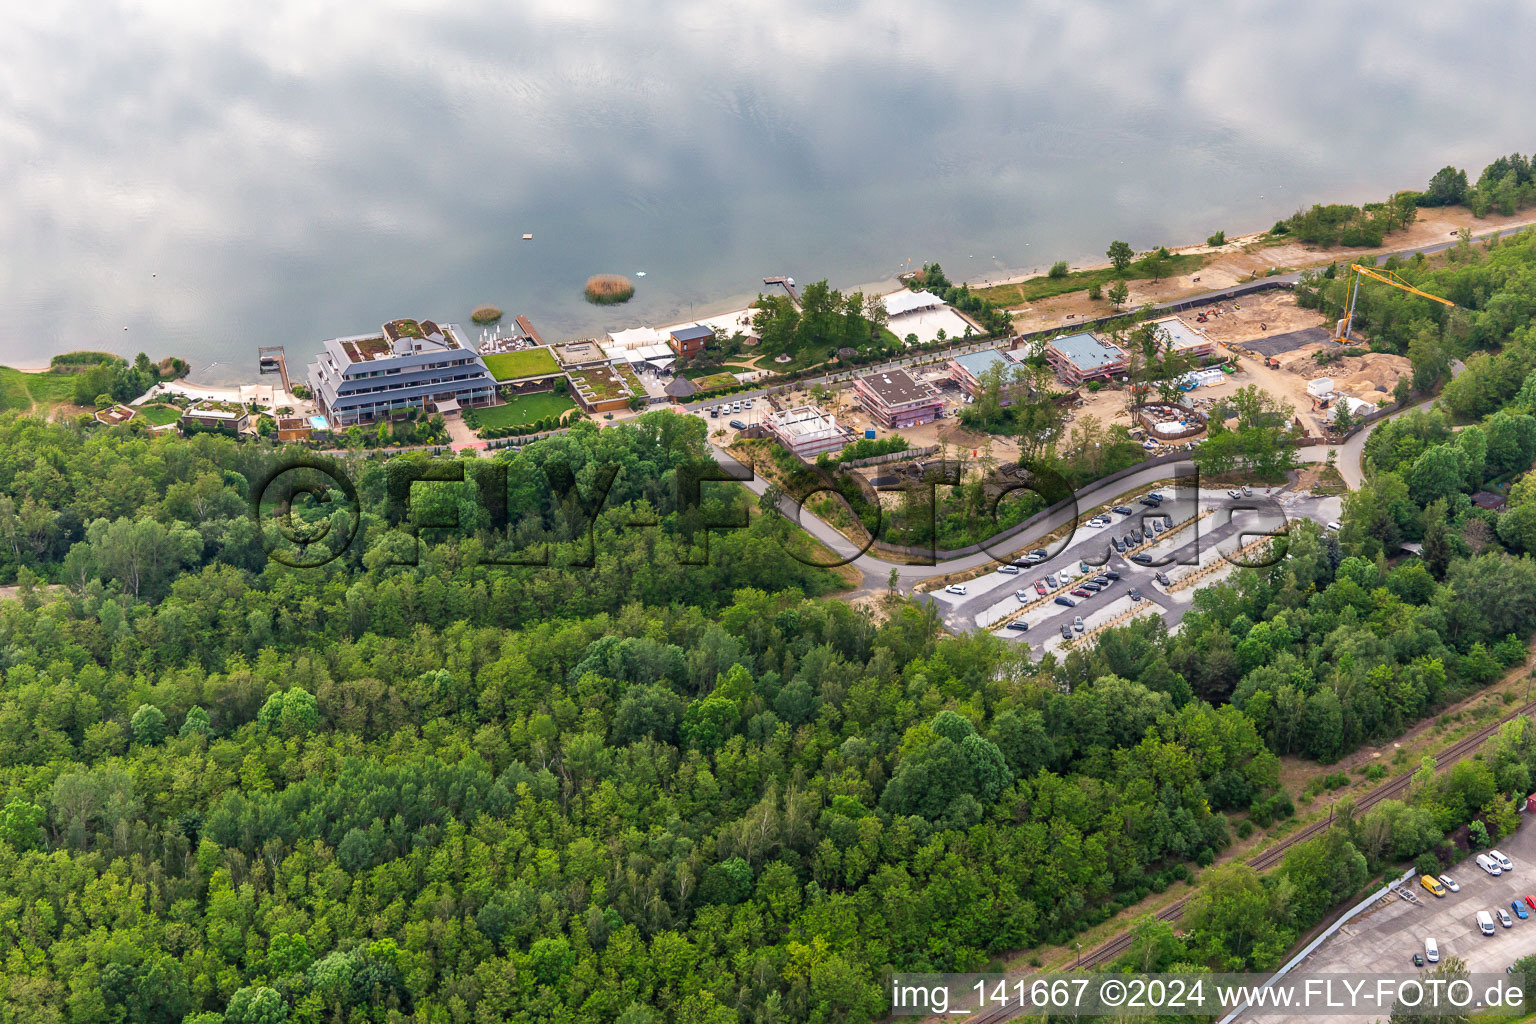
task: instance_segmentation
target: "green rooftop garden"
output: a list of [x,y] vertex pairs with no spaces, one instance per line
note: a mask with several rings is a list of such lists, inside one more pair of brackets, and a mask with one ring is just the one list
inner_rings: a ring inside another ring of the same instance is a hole
[[494,378],[498,381],[514,380],[559,372],[559,366],[552,353],[546,347],[534,347],[513,352],[490,354],[482,358]]

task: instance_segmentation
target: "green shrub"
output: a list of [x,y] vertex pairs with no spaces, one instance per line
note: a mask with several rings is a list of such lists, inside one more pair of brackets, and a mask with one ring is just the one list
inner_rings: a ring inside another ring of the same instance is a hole
[[1052,278],[1061,278],[1066,276],[1070,269],[1067,261],[1063,260],[1054,263],[1050,268],[1048,276]]
[[1089,286],[1087,293],[1090,300],[1097,301],[1102,298],[1102,289],[1099,283],[1095,282]]
[[1207,238],[1207,245],[1214,247],[1223,245],[1227,242],[1224,230],[1219,230]]

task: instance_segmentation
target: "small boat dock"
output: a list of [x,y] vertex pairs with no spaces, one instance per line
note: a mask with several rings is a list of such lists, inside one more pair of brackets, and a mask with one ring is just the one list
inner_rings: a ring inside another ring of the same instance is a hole
[[258,350],[259,370],[261,374],[280,373],[283,391],[291,395],[292,391],[286,364],[285,346],[260,346]]
[[764,286],[780,286],[784,288],[793,303],[798,308],[800,303],[793,278],[782,276],[764,277],[763,282]]

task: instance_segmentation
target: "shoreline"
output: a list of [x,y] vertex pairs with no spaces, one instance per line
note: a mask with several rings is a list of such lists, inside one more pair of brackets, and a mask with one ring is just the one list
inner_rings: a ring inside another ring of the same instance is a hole
[[[1448,240],[1457,233],[1448,226],[1469,228],[1478,236],[1536,225],[1536,210],[1528,209],[1507,217],[1492,215],[1478,219],[1465,207],[1421,207],[1416,222],[1386,237],[1378,248],[1310,247],[1283,236],[1273,238],[1266,229],[1231,236],[1219,247],[1200,241],[1168,247],[1169,253],[1201,255],[1208,258],[1198,271],[1152,282],[1148,279],[1127,279],[1133,291],[1121,311],[1130,311],[1142,305],[1171,301],[1274,274],[1301,271],[1368,256],[1379,256]],[[1033,300],[997,301],[998,307],[1014,312],[1016,334],[1070,324],[1092,315],[1108,315],[1112,308],[1105,302],[1086,299],[1086,288]],[[767,286],[696,305],[678,324],[704,322],[740,312],[758,295],[769,293]],[[208,394],[232,395],[252,386],[256,378],[220,376],[218,383],[198,383],[199,373],[227,364],[217,359],[203,367],[189,364],[186,374],[172,383]],[[964,278],[950,274],[950,278],[975,292],[1038,280],[1049,275],[1039,272],[1004,272],[1002,277]],[[859,291],[867,297],[897,293],[905,286],[897,274],[840,288],[842,292]],[[1111,267],[1108,259],[1069,266],[1071,272],[1101,271]],[[51,372],[51,366],[33,367],[11,366],[15,371],[32,374]],[[1024,314],[1041,314],[1026,323]],[[644,325],[664,329],[668,324]],[[1208,273],[1216,280],[1201,280]]]

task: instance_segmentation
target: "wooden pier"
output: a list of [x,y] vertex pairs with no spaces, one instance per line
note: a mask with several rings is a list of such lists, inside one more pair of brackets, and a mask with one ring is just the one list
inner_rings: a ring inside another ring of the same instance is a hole
[[531,340],[537,345],[542,346],[546,344],[539,333],[533,326],[526,316],[519,315],[514,318],[515,325]]
[[783,287],[796,307],[799,308],[800,302],[795,287],[790,278],[783,276],[776,276],[772,277],[766,277],[762,280],[765,286],[779,286]]
[[262,374],[276,372],[280,374],[284,392],[291,396],[292,392],[286,362],[285,346],[260,346],[258,349],[259,369]]

